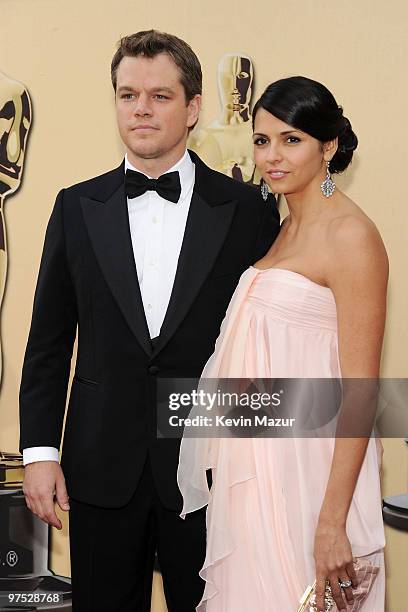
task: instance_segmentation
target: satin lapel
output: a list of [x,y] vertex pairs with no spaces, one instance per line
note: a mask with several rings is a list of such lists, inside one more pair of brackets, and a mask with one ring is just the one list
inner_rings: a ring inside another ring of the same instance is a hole
[[172,292],[168,307],[161,329],[160,336],[154,349],[152,357],[156,356],[168,342],[186,315],[211,269],[217,257],[227,235],[235,210],[236,204],[235,200],[224,201],[223,204],[211,205],[195,189],[192,198]]
[[127,203],[123,181],[120,186],[106,202],[101,202],[85,197],[80,197],[84,218],[90,239],[97,259],[103,274],[130,328],[144,350],[149,356],[152,352],[149,333],[144,311],[132,246],[128,214]]

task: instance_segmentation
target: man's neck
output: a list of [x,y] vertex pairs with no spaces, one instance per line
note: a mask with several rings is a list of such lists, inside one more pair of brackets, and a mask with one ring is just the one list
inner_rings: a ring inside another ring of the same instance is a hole
[[185,145],[182,147],[178,147],[177,149],[170,151],[165,155],[152,158],[146,158],[137,156],[129,150],[127,150],[127,158],[130,164],[136,168],[136,169],[152,178],[157,178],[168,171],[171,168],[183,157],[186,149]]

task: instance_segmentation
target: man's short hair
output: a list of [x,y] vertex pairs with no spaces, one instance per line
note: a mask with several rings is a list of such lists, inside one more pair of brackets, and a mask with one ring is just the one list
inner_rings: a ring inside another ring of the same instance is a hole
[[148,58],[152,58],[159,54],[164,53],[170,56],[178,68],[180,75],[180,81],[184,89],[186,100],[188,102],[197,94],[202,94],[202,72],[200,62],[191,47],[183,40],[173,35],[152,29],[147,31],[141,31],[121,38],[118,48],[113,58],[111,65],[111,78],[113,87],[116,93],[117,75],[117,68],[124,56],[136,57],[141,55]]

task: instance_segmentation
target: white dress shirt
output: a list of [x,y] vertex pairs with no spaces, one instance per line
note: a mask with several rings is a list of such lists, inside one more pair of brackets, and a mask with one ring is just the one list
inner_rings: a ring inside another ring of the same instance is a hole
[[[151,338],[159,336],[172,291],[195,181],[195,167],[186,149],[182,158],[166,172],[178,171],[180,176],[181,194],[178,203],[173,203],[163,198],[154,191],[147,191],[143,194],[127,201],[131,238],[137,273],[145,314]],[[53,447],[40,446],[23,449],[23,465],[37,461],[59,461],[59,450]],[[125,168],[141,172],[131,164],[125,155]]]
[[[195,174],[195,166],[186,150],[184,156],[167,172],[178,171],[180,176],[181,194],[178,203],[173,203],[163,198],[154,191],[148,191],[144,194],[132,199],[128,199],[128,210],[132,244],[144,309],[151,338],[158,337],[169,302],[173,286],[193,190]],[[126,156],[125,161],[125,168],[140,171],[131,165]]]

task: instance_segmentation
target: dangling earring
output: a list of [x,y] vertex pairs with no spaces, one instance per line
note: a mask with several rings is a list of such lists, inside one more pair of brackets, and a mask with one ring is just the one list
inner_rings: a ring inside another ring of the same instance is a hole
[[267,184],[262,177],[260,184],[260,188],[262,197],[264,201],[267,201],[269,193],[269,189]]
[[320,187],[323,194],[326,198],[332,196],[335,190],[336,186],[334,182],[331,177],[329,169],[330,161],[327,161],[326,164],[327,168],[326,172],[326,176],[325,180],[321,183]]

